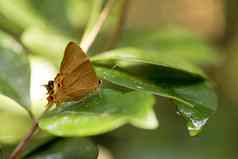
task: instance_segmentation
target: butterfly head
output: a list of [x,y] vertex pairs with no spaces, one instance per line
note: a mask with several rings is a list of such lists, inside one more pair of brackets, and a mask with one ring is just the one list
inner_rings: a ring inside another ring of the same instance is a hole
[[50,80],[49,82],[48,80],[48,84],[44,85],[47,90],[47,94],[51,94],[54,88],[54,81]]

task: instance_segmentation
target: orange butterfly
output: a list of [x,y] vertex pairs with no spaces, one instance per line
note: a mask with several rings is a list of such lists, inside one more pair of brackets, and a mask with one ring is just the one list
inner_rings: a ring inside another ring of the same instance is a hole
[[61,103],[67,101],[76,101],[81,99],[86,96],[90,93],[97,90],[98,89],[101,82],[97,77],[95,72],[90,62],[89,58],[84,52],[77,44],[73,42],[69,42],[65,50],[63,60],[61,64],[59,73],[55,77],[54,81],[49,81],[47,85],[45,86],[48,92],[48,95],[47,99],[49,103]]

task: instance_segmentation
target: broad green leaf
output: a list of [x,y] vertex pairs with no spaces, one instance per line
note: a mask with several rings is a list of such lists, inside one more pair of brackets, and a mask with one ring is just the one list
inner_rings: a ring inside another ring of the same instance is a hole
[[[217,106],[217,98],[215,93],[212,87],[208,82],[204,81],[197,82],[185,84],[185,83],[179,84],[181,83],[154,83],[154,81],[150,81],[142,78],[139,76],[134,76],[124,72],[97,66],[95,68],[98,76],[105,80],[117,85],[131,89],[136,90],[142,91],[146,91],[151,93],[157,95],[171,99],[178,105],[178,109],[185,118],[189,121],[188,127],[190,131],[192,126],[196,127],[192,130],[200,129],[196,131],[198,132],[206,122],[211,114],[215,113]],[[191,122],[195,123],[196,122],[198,123],[200,121],[204,121],[203,124],[195,124],[191,125]],[[196,133],[195,131],[190,133],[191,135],[195,135]]]
[[[88,19],[89,14],[91,11],[93,1],[91,0],[83,1],[85,0],[40,0],[42,1],[35,0],[31,0],[27,3],[29,3],[37,14],[41,16],[44,20],[50,27],[63,32],[65,34],[78,37],[80,29],[84,26]],[[52,6],[54,6],[54,9],[52,9]]]
[[[31,0],[28,2],[30,6],[31,4],[32,9],[34,9],[40,16],[44,18],[45,22],[46,20],[48,25],[55,27],[53,28],[60,28],[58,29],[62,31],[64,30],[68,32],[72,31],[72,27],[67,16],[67,1],[63,0],[49,0],[51,1],[45,0],[40,0],[42,1],[35,0]],[[54,6],[54,9],[52,9],[52,6]]]
[[86,0],[88,1],[82,0],[66,0],[67,6],[66,11],[67,9],[67,16],[72,26],[76,31],[81,28],[83,28],[88,21],[89,17],[94,6],[93,5],[99,1],[97,0]]
[[[50,0],[52,1],[44,0],[39,1],[37,0],[20,0],[22,1],[15,0],[3,1],[5,0],[0,0],[0,17],[0,21],[1,27],[10,32],[17,34],[21,33],[26,29],[33,26],[38,27],[42,27],[53,28],[53,30],[57,30],[62,31],[67,34],[74,35],[78,34],[79,30],[87,22],[88,16],[90,12],[93,1],[91,0],[86,1],[80,0]],[[54,9],[51,7],[54,6]]]
[[40,132],[36,134],[32,139],[26,150],[21,154],[22,158],[28,158],[26,157],[32,154],[36,151],[40,149],[41,149],[41,147],[45,146],[52,141],[56,139],[56,137],[49,134],[44,131],[38,131]]
[[30,69],[28,60],[26,56],[22,53],[23,51],[18,43],[17,43],[12,39],[5,34],[1,32],[0,33],[0,86],[0,94],[6,95],[7,96],[13,99],[21,105],[25,107],[29,107],[30,105],[29,87],[30,83]]
[[26,133],[31,125],[31,120],[26,110],[24,109],[18,104],[9,98],[8,98],[4,96],[0,95],[0,119],[1,123],[0,136],[0,144],[16,144]]
[[217,50],[207,44],[207,42],[194,33],[185,30],[180,28],[174,27],[169,27],[167,28],[161,28],[161,30],[145,30],[140,31],[140,30],[136,31],[128,30],[130,31],[125,31],[122,35],[121,41],[119,43],[119,47],[134,47],[142,49],[147,51],[150,50],[158,51],[161,54],[169,54],[175,58],[180,57],[188,60],[194,63],[199,64],[215,64],[221,60],[220,56],[217,52]]
[[114,90],[106,89],[102,89],[99,95],[95,95],[90,97],[84,101],[80,103],[73,104],[58,108],[49,113],[40,120],[40,127],[48,132],[58,136],[84,136],[95,135],[107,132],[117,128],[127,123],[130,123],[136,126],[143,128],[152,129],[156,128],[158,124],[154,113],[153,112],[153,106],[155,102],[154,96],[147,93],[139,92],[131,92],[123,94],[123,93]]
[[73,159],[96,159],[98,154],[98,150],[96,145],[91,141],[89,139],[83,138],[59,138],[43,146],[38,150],[32,154],[26,157],[28,159],[48,159],[52,158]]
[[4,146],[0,145],[0,158],[3,159],[7,159],[10,155],[13,150],[14,150],[14,146],[12,145],[6,145]]
[[[6,27],[10,24],[13,25],[14,23],[15,28],[19,28],[16,30],[20,30],[22,32],[25,28],[33,25],[40,26],[44,25],[44,23],[42,19],[35,11],[32,7],[29,2],[31,0],[20,0],[22,1],[16,0],[10,0],[6,1],[4,0],[0,0],[0,15],[5,18],[3,19],[0,19],[1,22],[2,23],[6,25],[5,27]],[[5,20],[8,23],[3,23],[1,20]]]
[[180,86],[176,86],[174,89],[174,93],[178,96],[186,100],[190,103],[193,103],[194,107],[193,108],[187,107],[184,103],[174,102],[177,106],[178,110],[178,114],[183,116],[187,121],[187,127],[190,135],[193,136],[197,135],[202,129],[202,128],[207,122],[210,116],[216,111],[218,103],[217,102],[217,97],[211,85],[207,82],[203,82],[201,83],[197,83],[190,85]]
[[145,76],[150,79],[155,79],[156,81],[160,80],[175,80],[179,79],[184,80],[198,80],[206,78],[202,70],[195,66],[184,60],[179,58],[175,58],[172,56],[164,54],[161,54],[157,52],[145,52],[141,50],[133,48],[120,48],[122,49],[117,49],[106,52],[92,57],[92,61],[96,64],[101,65],[105,65],[113,67],[118,67],[125,70],[130,72],[141,76]]
[[3,30],[8,33],[14,36],[15,37],[19,37],[21,32],[22,32],[22,28],[16,26],[16,24],[8,19],[2,15],[0,13],[0,29]]
[[[103,28],[101,28],[101,32],[105,33],[101,35],[102,37],[106,33],[111,31],[115,28],[113,28],[116,22],[119,17],[120,12],[123,1],[115,1],[113,4],[113,6],[110,11],[110,13],[106,20],[104,26],[103,24]],[[104,0],[94,0],[92,4],[92,7],[91,12],[85,32],[85,36],[89,35],[88,34],[92,29],[95,25],[99,17],[104,6],[106,1]],[[101,48],[103,44],[105,47],[105,40],[104,43],[101,44]],[[99,36],[98,38],[100,38]]]
[[198,135],[201,131],[203,127],[207,122],[212,112],[212,111],[204,109],[205,108],[199,109],[199,107],[196,108],[198,109],[195,109],[188,107],[182,103],[176,102],[175,103],[177,106],[177,114],[182,116],[186,121],[187,122],[186,125],[190,136],[194,136]]
[[47,28],[42,28],[35,27],[27,29],[23,34],[21,39],[24,45],[28,48],[35,54],[41,55],[43,56],[52,62],[56,65],[59,65],[61,61],[63,56],[64,50],[68,42],[73,39],[62,35],[58,32],[46,29]]
[[[38,149],[39,148],[53,140],[56,137],[48,136],[50,137],[45,137],[37,138],[37,140],[34,136],[30,143],[22,154],[21,157],[22,158],[26,158],[26,156],[27,156]],[[7,159],[14,150],[16,147],[19,141],[16,142],[16,141],[10,144],[8,143],[7,145],[6,143],[4,144],[1,143],[0,146],[0,159]],[[39,132],[42,134],[42,131]],[[39,136],[39,133],[36,135]]]

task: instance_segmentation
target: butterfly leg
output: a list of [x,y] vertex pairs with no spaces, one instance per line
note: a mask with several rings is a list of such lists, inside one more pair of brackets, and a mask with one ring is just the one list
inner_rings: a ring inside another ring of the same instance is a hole
[[102,80],[99,80],[98,82],[98,86],[95,91],[95,92],[101,99],[102,95],[101,93],[102,87]]
[[77,101],[80,103],[85,104],[89,96],[85,96],[83,97]]

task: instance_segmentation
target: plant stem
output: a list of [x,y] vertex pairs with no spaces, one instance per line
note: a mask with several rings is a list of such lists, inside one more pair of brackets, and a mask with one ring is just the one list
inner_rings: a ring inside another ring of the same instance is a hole
[[92,44],[96,38],[97,35],[101,29],[106,19],[107,18],[112,7],[113,1],[115,0],[108,0],[107,4],[106,4],[101,13],[96,23],[92,29],[89,33],[86,33],[84,34],[80,43],[81,48],[86,52],[87,52]]
[[120,33],[122,32],[124,24],[125,24],[127,16],[130,3],[130,0],[122,0],[122,2],[121,7],[119,13],[120,11],[119,15],[120,14],[114,31],[113,32],[111,37],[108,43],[107,50],[113,49],[116,45],[120,37]]
[[15,159],[19,157],[22,152],[23,152],[30,141],[35,132],[38,128],[38,121],[34,120],[33,121],[32,126],[28,133],[27,134],[18,145],[12,153],[9,158],[10,159]]
[[33,119],[32,124],[32,125],[29,131],[26,135],[17,146],[13,152],[11,154],[9,158],[10,159],[17,159],[25,149],[31,140],[36,131],[38,130],[39,126],[38,124],[40,118],[52,107],[53,103],[48,103],[45,110],[44,111],[39,118],[39,119]]

